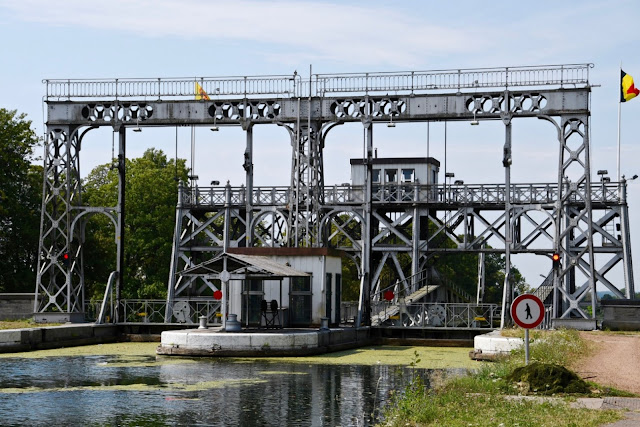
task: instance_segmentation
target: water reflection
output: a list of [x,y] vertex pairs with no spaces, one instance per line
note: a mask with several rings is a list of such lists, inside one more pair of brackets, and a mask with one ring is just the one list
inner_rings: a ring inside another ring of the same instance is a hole
[[[409,369],[385,365],[363,366],[276,363],[261,361],[247,363],[224,359],[185,360],[179,363],[163,363],[152,358],[124,360],[115,356],[83,356],[34,359],[9,358],[0,360],[0,425],[145,425],[336,426],[371,425],[379,416],[379,410],[388,401],[390,390],[401,390],[413,374]],[[420,370],[421,375],[429,375],[426,371]]]

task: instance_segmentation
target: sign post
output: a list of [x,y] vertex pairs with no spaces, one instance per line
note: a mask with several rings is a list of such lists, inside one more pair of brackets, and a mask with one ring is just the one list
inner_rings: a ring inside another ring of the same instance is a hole
[[513,301],[511,308],[511,317],[517,325],[525,329],[525,338],[524,342],[525,346],[525,364],[528,365],[529,361],[529,329],[535,328],[543,321],[545,313],[544,303],[538,297],[532,294],[522,294]]

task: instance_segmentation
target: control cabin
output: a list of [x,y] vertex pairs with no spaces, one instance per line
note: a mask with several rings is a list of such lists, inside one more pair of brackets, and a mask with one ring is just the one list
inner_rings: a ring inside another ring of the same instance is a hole
[[[404,184],[437,185],[440,165],[439,161],[431,157],[391,158],[376,158],[372,159],[372,186],[385,185]],[[351,169],[351,185],[364,185],[366,176],[366,166],[363,159],[350,159]]]

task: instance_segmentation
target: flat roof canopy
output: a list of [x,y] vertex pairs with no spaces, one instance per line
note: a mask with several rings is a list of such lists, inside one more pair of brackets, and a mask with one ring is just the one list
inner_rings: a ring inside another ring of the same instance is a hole
[[269,279],[281,279],[287,277],[309,277],[310,274],[296,270],[289,266],[275,261],[271,258],[264,256],[222,253],[217,256],[209,260],[185,270],[178,274],[186,276],[203,275],[216,279],[220,279],[220,275],[224,269],[224,262],[226,257],[226,270],[231,274],[230,279],[260,278]]

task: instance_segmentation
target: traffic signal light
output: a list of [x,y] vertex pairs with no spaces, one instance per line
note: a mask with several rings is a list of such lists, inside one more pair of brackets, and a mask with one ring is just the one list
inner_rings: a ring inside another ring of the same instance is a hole
[[555,270],[559,270],[560,266],[560,254],[556,253],[553,253],[551,258],[552,258],[553,265],[553,269]]
[[62,263],[65,267],[69,267],[70,263],[70,258],[69,253],[65,252],[66,253],[63,253],[61,257],[62,259]]

